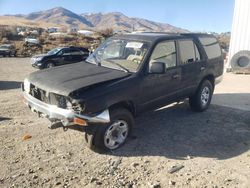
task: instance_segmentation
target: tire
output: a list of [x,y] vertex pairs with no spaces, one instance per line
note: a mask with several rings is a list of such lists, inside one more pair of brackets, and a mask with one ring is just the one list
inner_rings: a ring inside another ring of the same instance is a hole
[[51,62],[48,62],[46,66],[46,68],[51,68],[55,66],[55,64]]
[[231,67],[234,69],[241,69],[250,68],[250,51],[244,50],[242,51],[240,51],[233,56],[230,63],[231,63]]
[[132,115],[127,109],[121,108],[115,108],[111,110],[110,109],[111,123],[104,125],[95,125],[88,127],[90,128],[85,131],[85,139],[87,143],[87,146],[92,150],[96,152],[101,153],[108,151],[117,149],[123,145],[128,137],[130,133],[134,123],[134,119]]
[[190,106],[193,111],[200,112],[204,111],[209,107],[212,97],[214,89],[214,88],[210,81],[208,80],[204,80],[200,85],[197,90],[195,94],[189,98],[189,102]]

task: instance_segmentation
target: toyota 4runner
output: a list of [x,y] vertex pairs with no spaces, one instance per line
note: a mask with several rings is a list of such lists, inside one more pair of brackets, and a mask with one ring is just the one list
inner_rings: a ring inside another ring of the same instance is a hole
[[78,63],[35,72],[29,75],[24,81],[22,87],[23,93],[26,103],[31,110],[48,119],[53,123],[61,122],[64,127],[75,125],[84,127],[86,140],[91,149],[112,150],[117,148],[124,144],[134,124],[134,118],[143,112],[161,107],[176,101],[188,98],[192,110],[201,112],[208,108],[212,97],[215,85],[221,81],[223,72],[223,59],[220,46],[217,40],[214,36],[206,34],[191,34],[141,33],[139,34],[130,34],[112,37],[107,40],[93,53],[88,58],[85,63]]

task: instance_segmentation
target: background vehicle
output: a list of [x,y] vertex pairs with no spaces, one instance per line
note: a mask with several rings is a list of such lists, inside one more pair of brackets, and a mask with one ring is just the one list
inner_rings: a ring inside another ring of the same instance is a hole
[[23,93],[28,105],[32,110],[42,114],[53,122],[61,121],[65,127],[75,124],[86,127],[86,132],[85,137],[89,145],[93,149],[112,150],[117,148],[124,144],[134,124],[134,117],[146,111],[156,109],[176,101],[188,98],[192,110],[201,112],[205,110],[209,107],[212,97],[214,89],[216,83],[220,82],[223,74],[223,58],[220,47],[217,40],[214,36],[205,34],[177,34],[155,33],[143,33],[139,34],[130,34],[122,36],[116,36],[109,39],[105,42],[87,59],[87,63],[68,66],[33,73],[25,80],[23,88]]
[[36,45],[40,44],[39,40],[33,37],[29,37],[31,36],[27,37],[24,39],[24,42],[28,44],[32,44]]
[[4,45],[0,45],[0,55],[5,56],[3,57],[7,56],[11,57],[12,56],[16,56],[16,51],[14,46],[10,44],[2,44]]
[[46,54],[37,55],[32,57],[31,60],[31,62],[32,66],[40,69],[49,68],[56,66],[58,66],[68,64],[79,62],[85,60],[89,55],[89,50],[81,47],[64,47],[62,48],[56,48],[50,51]]

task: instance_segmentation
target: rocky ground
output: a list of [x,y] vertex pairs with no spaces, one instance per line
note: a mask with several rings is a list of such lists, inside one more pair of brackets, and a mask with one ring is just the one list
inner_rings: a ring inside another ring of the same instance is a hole
[[[88,149],[84,140],[83,133],[75,130],[69,130],[65,132],[61,129],[51,130],[47,128],[48,121],[37,117],[23,104],[20,89],[20,83],[28,73],[35,71],[29,63],[29,59],[15,58],[0,58],[0,167],[0,187],[155,187],[250,187],[250,111],[246,108],[233,108],[229,105],[221,104],[221,95],[217,101],[215,94],[213,103],[207,111],[202,113],[193,113],[186,103],[175,105],[152,112],[148,112],[137,119],[132,138],[120,149],[110,153],[98,154]],[[224,86],[231,85],[226,82],[236,76],[231,74],[225,74],[226,79],[218,87],[221,93]],[[237,90],[240,98],[242,92],[239,83],[231,86]],[[244,97],[250,101],[250,90],[246,90]],[[237,79],[246,79],[246,75],[238,75]],[[229,102],[236,94],[231,93],[228,97]],[[170,173],[172,168],[177,166],[177,171]],[[250,76],[246,82],[250,83]],[[247,106],[250,103],[243,103]]]

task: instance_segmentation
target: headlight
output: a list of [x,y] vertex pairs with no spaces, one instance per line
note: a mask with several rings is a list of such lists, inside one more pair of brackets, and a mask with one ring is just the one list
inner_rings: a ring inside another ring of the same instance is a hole
[[43,57],[38,57],[37,56],[36,61],[41,61]]
[[26,80],[25,78],[24,83],[24,89],[28,94],[30,91],[30,83],[27,78]]

